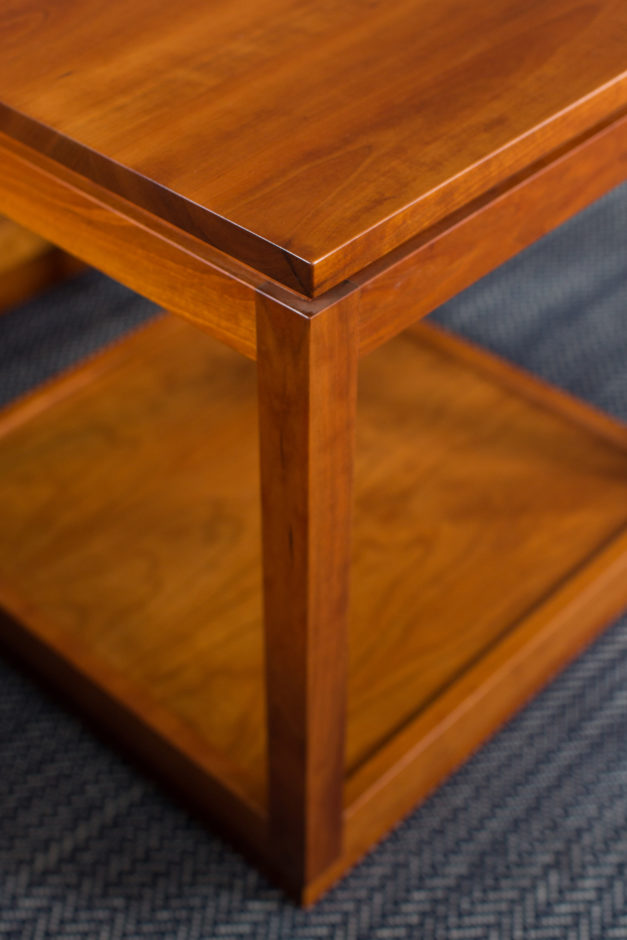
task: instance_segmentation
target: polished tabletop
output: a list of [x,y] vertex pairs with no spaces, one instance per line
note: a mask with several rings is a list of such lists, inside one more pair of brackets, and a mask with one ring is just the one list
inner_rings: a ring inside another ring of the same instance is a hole
[[314,295],[338,283],[627,106],[627,2],[618,0],[342,0],[109,0],[5,0],[0,6],[0,129],[287,286]]

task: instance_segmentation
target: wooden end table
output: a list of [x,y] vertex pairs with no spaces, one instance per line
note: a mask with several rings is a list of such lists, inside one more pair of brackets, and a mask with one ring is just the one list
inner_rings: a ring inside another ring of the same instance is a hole
[[464,3],[460,0],[402,0],[365,4],[273,0],[185,3],[10,0],[0,10],[0,211],[173,312],[6,410],[0,418],[0,589],[3,637],[266,866],[303,904],[313,901],[627,604],[627,429],[487,354],[418,321],[435,307],[624,179],[627,162],[627,6],[620,0]]

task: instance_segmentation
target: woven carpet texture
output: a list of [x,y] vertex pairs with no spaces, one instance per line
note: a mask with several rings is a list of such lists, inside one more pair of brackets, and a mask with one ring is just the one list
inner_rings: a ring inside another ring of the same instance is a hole
[[[311,912],[299,911],[250,866],[148,778],[123,759],[9,659],[0,660],[0,940],[112,940],[136,938],[190,940],[572,940],[627,938],[627,618],[623,618],[398,828]],[[433,314],[436,320],[627,421],[627,186],[616,190]],[[0,400],[5,403],[136,325],[155,312],[150,304],[99,274],[89,272],[0,317]]]

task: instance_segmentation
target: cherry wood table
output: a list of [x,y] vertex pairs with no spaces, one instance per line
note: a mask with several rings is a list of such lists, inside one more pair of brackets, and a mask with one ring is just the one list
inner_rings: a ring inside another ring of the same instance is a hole
[[428,312],[623,180],[627,169],[627,4],[622,0],[543,0],[332,2],[328,0],[106,0],[9,0],[0,6],[0,212],[140,292],[172,312],[8,409],[0,416],[0,594],[3,638],[259,860],[303,903],[311,903],[627,604],[627,430],[613,420],[419,320]]

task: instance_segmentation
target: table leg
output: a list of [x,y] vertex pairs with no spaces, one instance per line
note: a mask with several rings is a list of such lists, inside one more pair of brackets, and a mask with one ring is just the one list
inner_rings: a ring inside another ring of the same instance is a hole
[[257,321],[263,541],[264,596],[269,768],[269,822],[271,846],[284,875],[299,888],[321,872],[341,852],[347,659],[347,619],[357,363],[356,310],[350,305],[305,318],[264,297],[259,301]]

